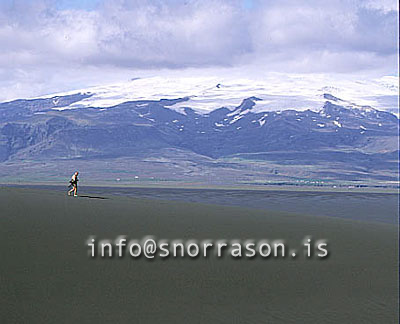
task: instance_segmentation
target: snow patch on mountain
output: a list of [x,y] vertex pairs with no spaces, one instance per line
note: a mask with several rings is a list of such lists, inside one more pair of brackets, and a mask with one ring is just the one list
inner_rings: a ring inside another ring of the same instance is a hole
[[342,124],[335,120],[334,119],[333,124],[340,128],[342,127]]

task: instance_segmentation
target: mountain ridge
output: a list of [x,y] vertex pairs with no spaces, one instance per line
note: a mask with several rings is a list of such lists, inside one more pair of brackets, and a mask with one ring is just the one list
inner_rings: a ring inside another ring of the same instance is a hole
[[[203,115],[187,106],[180,112],[169,108],[175,104],[188,102],[187,98],[130,101],[106,108],[92,107],[57,110],[61,105],[73,104],[91,95],[78,93],[62,97],[14,101],[0,104],[0,162],[5,173],[7,163],[17,163],[29,160],[42,161],[60,161],[81,159],[89,161],[97,161],[127,158],[144,160],[148,155],[163,157],[165,150],[179,150],[182,160],[185,155],[209,158],[215,161],[223,159],[241,159],[253,165],[257,163],[283,166],[277,174],[291,178],[294,171],[287,170],[287,165],[306,165],[313,168],[320,178],[329,179],[333,178],[358,180],[363,179],[397,180],[396,172],[398,165],[398,119],[395,115],[369,107],[347,107],[337,104],[345,101],[327,94],[325,103],[319,111],[308,110],[298,111],[293,109],[259,112],[252,109],[260,99],[254,96],[243,99],[242,103],[234,109],[220,107]],[[332,176],[325,168],[329,165],[336,175]],[[163,165],[166,173],[169,165]]]

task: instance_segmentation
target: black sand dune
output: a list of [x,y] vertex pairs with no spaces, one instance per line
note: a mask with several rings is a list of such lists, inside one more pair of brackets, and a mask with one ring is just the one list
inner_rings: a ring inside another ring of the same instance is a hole
[[[398,323],[398,253],[397,226],[392,224],[371,223],[334,218],[288,214],[233,207],[109,196],[68,197],[62,193],[29,189],[0,188],[1,286],[1,323],[286,323]],[[150,234],[160,239],[285,239],[289,246],[298,247],[305,236],[328,239],[330,256],[325,260],[297,258],[275,259],[233,259],[228,256],[222,259],[210,258],[183,259],[175,258],[149,260],[132,258],[90,259],[85,243],[89,236],[113,239],[122,234],[130,238],[140,238]]]

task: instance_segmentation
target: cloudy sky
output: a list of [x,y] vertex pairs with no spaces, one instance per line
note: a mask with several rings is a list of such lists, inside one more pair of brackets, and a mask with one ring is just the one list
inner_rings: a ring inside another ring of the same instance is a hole
[[51,93],[126,80],[139,76],[185,72],[205,74],[232,71],[244,75],[255,74],[260,71],[289,73],[355,76],[362,78],[373,78],[397,74],[398,34],[398,9],[397,0],[303,0],[153,0],[0,0],[0,100],[31,97]]

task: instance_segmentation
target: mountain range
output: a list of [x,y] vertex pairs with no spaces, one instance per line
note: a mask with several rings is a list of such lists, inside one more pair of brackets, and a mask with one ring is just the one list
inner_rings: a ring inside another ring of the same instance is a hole
[[393,185],[398,184],[398,134],[399,120],[394,114],[367,106],[358,106],[327,93],[323,94],[324,104],[318,109],[261,111],[255,107],[263,100],[255,96],[244,98],[240,104],[234,108],[218,107],[212,111],[200,112],[190,107],[190,97],[170,99],[128,101],[105,107],[92,106],[80,108],[79,103],[92,97],[93,93],[82,92],[73,94],[26,100],[22,99],[0,104],[0,171],[3,181],[59,181],[77,167],[82,170],[94,181],[98,180],[124,182],[141,181],[176,181],[229,184],[239,183],[260,184],[275,182],[300,183],[333,183],[348,182]]

